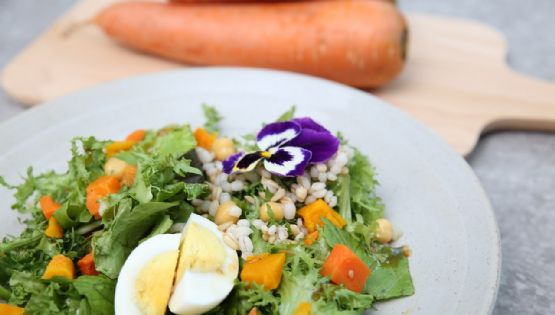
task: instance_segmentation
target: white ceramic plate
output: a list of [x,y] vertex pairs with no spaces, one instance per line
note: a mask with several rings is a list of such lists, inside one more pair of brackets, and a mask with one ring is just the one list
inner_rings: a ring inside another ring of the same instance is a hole
[[[468,314],[487,314],[491,312],[498,287],[500,259],[499,236],[493,212],[477,179],[465,161],[429,130],[401,112],[366,93],[324,80],[283,72],[233,68],[206,68],[164,73],[129,79],[90,89],[60,99],[28,111],[0,125],[0,173],[10,182],[17,181],[30,164],[38,171],[50,169],[63,170],[69,157],[69,141],[73,136],[92,135],[102,138],[122,138],[131,130],[139,128],[158,128],[170,123],[189,122],[196,126],[204,122],[199,105],[205,102],[217,106],[225,118],[223,130],[236,136],[257,129],[263,121],[271,121],[295,103],[299,114],[312,117],[334,131],[341,130],[350,141],[368,155],[377,169],[380,183],[379,194],[386,202],[386,214],[404,233],[401,243],[410,245],[413,251],[410,267],[416,289],[416,295],[376,305],[377,314],[421,314],[425,315]],[[15,233],[19,230],[16,214],[8,209],[13,199],[8,191],[0,189],[0,234]]]

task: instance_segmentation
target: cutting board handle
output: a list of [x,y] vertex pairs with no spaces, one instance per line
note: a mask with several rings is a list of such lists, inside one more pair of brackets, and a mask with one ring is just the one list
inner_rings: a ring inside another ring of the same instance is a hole
[[490,114],[489,120],[485,127],[486,131],[505,129],[513,129],[547,131],[555,131],[555,83],[532,78],[516,72],[509,68],[504,69],[505,75],[499,77],[499,89],[496,97],[492,99],[493,104],[487,109]]

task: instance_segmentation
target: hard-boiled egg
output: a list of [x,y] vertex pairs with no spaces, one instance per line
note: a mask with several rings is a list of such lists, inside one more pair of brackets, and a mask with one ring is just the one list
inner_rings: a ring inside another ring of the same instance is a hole
[[218,230],[217,225],[204,217],[193,214],[189,219],[182,233],[179,257],[174,288],[169,304],[170,311],[176,314],[185,315],[201,314],[213,308],[223,301],[232,289],[238,274],[239,266],[237,252],[224,243],[222,232]]
[[223,233],[217,229],[217,224],[203,217],[192,213],[181,234],[166,234],[154,236],[141,244],[130,254],[121,270],[116,287],[115,306],[116,315],[165,315],[168,305],[173,314],[184,315],[190,315],[201,314],[213,308],[223,301],[232,289],[238,274],[239,265],[237,253],[223,242]]
[[132,251],[121,270],[117,281],[115,297],[115,313],[118,315],[165,315],[168,303],[172,289],[178,256],[178,251],[180,240],[180,234],[162,234],[153,237],[142,243]]

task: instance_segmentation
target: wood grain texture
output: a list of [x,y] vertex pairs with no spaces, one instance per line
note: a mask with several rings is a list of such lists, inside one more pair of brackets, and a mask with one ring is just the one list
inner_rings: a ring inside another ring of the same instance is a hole
[[[485,25],[473,21],[427,15],[409,15],[410,33],[409,59],[406,69],[398,79],[386,87],[370,92],[407,112],[437,132],[459,152],[465,156],[472,150],[482,132],[495,129],[510,128],[541,130],[555,130],[555,85],[515,73],[505,64],[506,46],[505,41],[499,33]],[[7,93],[22,103],[33,105],[74,91],[101,83],[129,76],[166,70],[185,66],[131,51],[109,40],[95,26],[81,24],[90,19],[101,8],[118,0],[85,0],[80,2],[18,56],[4,69],[1,79],[2,84]]]

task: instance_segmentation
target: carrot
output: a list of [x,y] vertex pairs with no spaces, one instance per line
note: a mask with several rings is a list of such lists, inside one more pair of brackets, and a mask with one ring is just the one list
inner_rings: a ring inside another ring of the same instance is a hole
[[320,270],[320,274],[324,276],[329,277],[332,282],[336,284],[343,284],[348,289],[360,293],[364,288],[367,279],[371,273],[370,269],[357,255],[346,246],[341,244],[336,244]]
[[145,136],[146,135],[146,131],[141,129],[134,131],[127,136],[125,140],[128,141],[140,142]]
[[45,195],[46,196],[42,196],[39,200],[39,204],[42,211],[46,219],[50,219],[50,218],[61,206],[61,205],[55,202],[51,196]]
[[95,268],[93,253],[91,252],[86,255],[80,259],[77,263],[78,266],[82,275],[97,275],[99,274],[97,270]]
[[110,37],[135,49],[185,63],[203,65],[238,65],[289,70],[315,75],[360,87],[377,87],[393,79],[403,68],[406,50],[407,28],[404,18],[392,3],[383,1],[352,0],[348,1],[326,1],[262,3],[196,4],[185,5],[143,2],[132,2],[116,3],[100,12],[93,21]]
[[86,189],[86,206],[88,210],[96,219],[100,219],[99,208],[100,210],[100,205],[98,199],[105,197],[110,194],[118,192],[121,188],[121,184],[115,176],[102,176],[90,183]]

